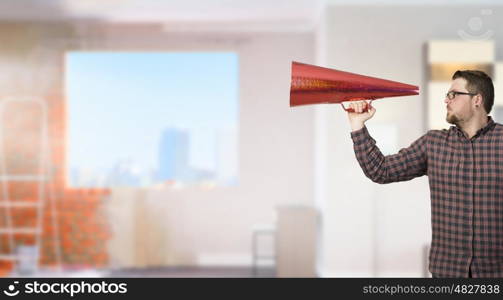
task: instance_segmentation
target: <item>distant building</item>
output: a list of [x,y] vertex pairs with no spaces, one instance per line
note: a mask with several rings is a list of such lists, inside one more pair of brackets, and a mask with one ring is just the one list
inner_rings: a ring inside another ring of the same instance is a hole
[[113,168],[109,171],[107,181],[108,186],[142,186],[140,170],[131,159],[125,159],[116,163]]
[[170,181],[174,180],[183,181],[187,178],[189,171],[188,163],[189,145],[189,136],[187,131],[174,128],[168,128],[162,132],[162,134],[159,146],[159,166],[158,179],[162,181]]

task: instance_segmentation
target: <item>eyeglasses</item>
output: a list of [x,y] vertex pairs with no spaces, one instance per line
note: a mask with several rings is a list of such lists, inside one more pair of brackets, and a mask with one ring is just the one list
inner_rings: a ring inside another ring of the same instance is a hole
[[447,93],[446,96],[449,100],[453,100],[457,95],[469,95],[473,96],[478,94],[473,93],[459,92],[455,91],[451,91]]

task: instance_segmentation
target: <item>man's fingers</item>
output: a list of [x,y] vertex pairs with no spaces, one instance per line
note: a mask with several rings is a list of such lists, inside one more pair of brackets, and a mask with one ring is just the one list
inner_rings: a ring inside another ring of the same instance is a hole
[[363,101],[359,101],[358,103],[359,107],[359,113],[363,113],[367,107],[368,103],[367,105],[367,102]]
[[349,108],[351,109],[356,113],[363,113],[367,108],[367,111],[370,111],[370,107],[368,103],[365,101],[355,101],[349,103]]
[[358,102],[358,112],[361,113],[363,112],[363,108],[364,106],[363,102]]
[[357,112],[357,107],[356,103],[350,103],[350,108],[355,112]]

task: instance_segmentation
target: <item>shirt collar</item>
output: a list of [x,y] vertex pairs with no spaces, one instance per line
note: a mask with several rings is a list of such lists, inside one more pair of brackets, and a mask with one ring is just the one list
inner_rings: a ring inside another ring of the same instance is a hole
[[[478,137],[478,136],[486,133],[494,127],[496,123],[494,121],[491,116],[488,116],[488,121],[486,125],[477,131],[475,135],[472,138],[472,139]],[[465,136],[463,131],[457,126],[452,126],[456,132],[460,135],[464,137]]]

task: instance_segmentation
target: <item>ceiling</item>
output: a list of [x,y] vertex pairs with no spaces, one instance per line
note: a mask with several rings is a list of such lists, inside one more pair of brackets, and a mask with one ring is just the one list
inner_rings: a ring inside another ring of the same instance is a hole
[[241,31],[302,31],[312,29],[318,21],[323,10],[325,0],[0,0],[0,21],[33,22],[44,22],[65,21],[70,22],[95,21],[117,23],[160,23],[164,25],[165,31]]
[[114,22],[184,22],[195,21],[199,22],[258,21],[288,20],[309,21],[318,16],[321,11],[323,0],[317,0],[174,0],[0,0],[0,20],[35,21],[97,19]]
[[467,0],[412,0],[408,1],[396,0],[0,0],[0,21],[19,21],[23,22],[52,21],[63,21],[76,22],[90,20],[119,23],[163,23],[168,28],[203,31],[213,29],[231,31],[255,30],[278,31],[296,31],[310,29],[319,21],[325,5],[432,5],[465,5],[469,4],[488,5],[502,5],[500,0],[481,0],[477,1]]
[[54,20],[63,20],[98,19],[117,22],[172,22],[185,21],[210,22],[276,20],[293,20],[304,21],[319,17],[325,5],[470,5],[502,5],[501,0],[456,0],[411,0],[407,1],[399,0],[0,0],[0,20],[28,21],[39,20],[49,21]]

